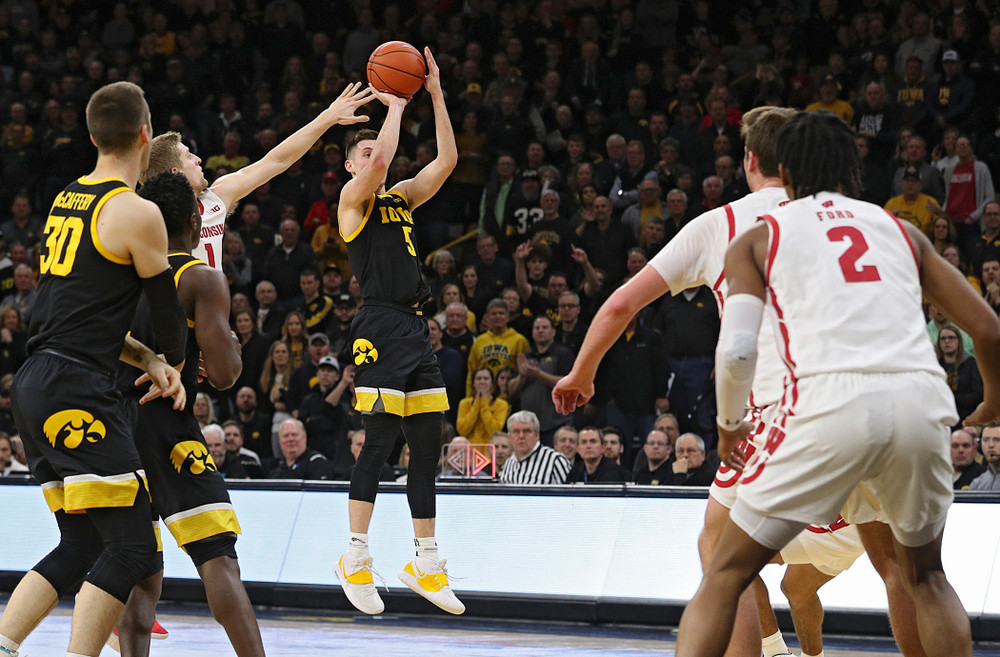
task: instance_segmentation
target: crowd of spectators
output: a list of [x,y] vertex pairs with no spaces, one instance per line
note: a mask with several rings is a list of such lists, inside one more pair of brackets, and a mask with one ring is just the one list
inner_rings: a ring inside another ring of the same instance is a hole
[[[569,419],[555,414],[549,390],[572,366],[592,317],[611,291],[637,272],[692,218],[747,194],[739,127],[743,111],[765,103],[836,112],[855,129],[863,168],[864,198],[925,229],[937,249],[1000,311],[1000,209],[992,181],[1000,179],[1000,12],[984,0],[754,0],[731,12],[705,0],[358,0],[334,4],[317,0],[145,0],[126,2],[71,0],[2,0],[0,15],[0,375],[13,373],[23,361],[46,209],[62,186],[90,170],[96,157],[81,114],[92,91],[109,82],[129,79],[145,88],[156,134],[173,129],[201,159],[209,180],[255,161],[327,106],[349,82],[363,80],[367,55],[381,42],[398,39],[435,51],[460,154],[453,176],[433,199],[413,211],[419,254],[433,254],[425,272],[434,296],[424,309],[452,407],[441,445],[458,435],[520,463],[523,449],[507,418],[534,425],[539,445],[569,458],[562,480],[588,481],[613,477],[650,483],[701,483],[714,462],[713,354],[720,321],[707,287],[660,300],[640,313],[599,368],[594,399]],[[230,392],[205,387],[196,412],[213,439],[227,475],[345,477],[365,436],[352,406],[354,357],[347,334],[362,302],[336,221],[339,191],[347,179],[343,151],[356,126],[330,129],[306,156],[244,199],[228,218],[222,261],[232,292],[232,323],[242,345],[244,371]],[[932,307],[927,327],[964,417],[983,395],[970,341]],[[399,148],[386,185],[414,175],[434,157],[434,117],[427,95],[419,92],[407,106]],[[15,433],[3,403],[9,386],[0,381],[0,430]],[[574,446],[560,451],[559,431],[568,425]],[[664,418],[677,427],[674,436],[654,428]],[[379,127],[382,107],[370,105],[372,127]]]

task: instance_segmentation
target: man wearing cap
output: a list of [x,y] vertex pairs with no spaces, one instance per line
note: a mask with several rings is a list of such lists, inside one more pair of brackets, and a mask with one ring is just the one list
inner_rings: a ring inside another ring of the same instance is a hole
[[884,207],[888,211],[898,217],[915,225],[923,231],[934,219],[942,213],[941,207],[934,198],[922,193],[922,184],[919,170],[915,167],[911,166],[904,169],[902,180],[902,194],[889,199]]
[[293,416],[298,417],[298,410],[305,396],[318,384],[317,371],[319,361],[325,356],[330,355],[330,341],[328,336],[320,331],[310,335],[307,350],[310,360],[293,370],[285,396],[286,406]]
[[348,336],[354,317],[357,312],[357,305],[353,296],[348,293],[342,293],[334,297],[334,308],[333,315],[328,324],[327,333],[330,339],[330,353],[338,355],[343,354],[348,344]]
[[941,171],[926,161],[926,141],[918,135],[913,135],[908,141],[903,156],[904,164],[895,170],[893,177],[891,190],[893,195],[898,195],[902,193],[902,175],[908,167],[916,168],[919,172],[924,192],[931,196],[940,204],[944,203],[945,195],[945,186]]
[[335,301],[345,290],[345,282],[341,268],[335,264],[329,264],[322,270],[321,293],[328,296]]
[[504,234],[510,244],[514,245],[522,242],[533,225],[544,217],[540,202],[541,185],[539,173],[534,169],[527,169],[520,173],[520,184],[514,186],[511,192],[503,222],[504,228]]
[[974,88],[972,81],[962,73],[960,57],[956,50],[946,50],[942,56],[943,73],[937,81],[928,86],[926,101],[928,113],[935,126],[938,135],[948,125],[965,128],[970,118]]
[[302,401],[299,411],[299,418],[306,428],[308,436],[308,447],[321,453],[332,462],[344,457],[348,452],[347,433],[350,428],[348,405],[351,397],[350,388],[353,381],[353,365],[346,366],[341,377],[339,361],[333,355],[325,355],[319,361],[316,368],[317,385]]
[[841,117],[846,123],[850,124],[853,118],[854,110],[848,102],[838,99],[837,95],[840,91],[841,87],[839,83],[833,75],[829,74],[823,76],[820,81],[819,94],[819,99],[806,107],[804,111],[810,111],[827,110]]
[[[329,224],[332,210],[335,216],[336,203],[339,196],[340,186],[337,173],[331,171],[325,171],[321,177],[321,190],[323,197],[311,205],[303,225],[306,234],[312,234],[319,226]],[[317,258],[322,255],[317,251]]]

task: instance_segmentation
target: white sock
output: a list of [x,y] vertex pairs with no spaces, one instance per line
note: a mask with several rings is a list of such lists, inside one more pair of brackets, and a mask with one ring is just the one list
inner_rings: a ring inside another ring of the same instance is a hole
[[356,559],[366,558],[370,557],[368,546],[368,537],[367,533],[362,533],[350,532],[349,537],[349,553]]
[[435,537],[431,536],[432,537],[415,538],[414,541],[416,548],[416,556],[431,559],[437,561],[438,559],[438,549]]
[[4,635],[0,634],[0,655],[12,655],[16,654],[20,644],[16,642]]
[[65,657],[87,657],[89,656],[85,655],[77,653],[67,652]]
[[770,636],[762,638],[762,651],[765,657],[772,657],[776,655],[785,655],[789,653],[787,646],[783,639],[781,632],[779,631]]
[[824,651],[821,650],[817,655],[807,655],[806,653],[802,652],[802,657],[825,657],[824,655]]

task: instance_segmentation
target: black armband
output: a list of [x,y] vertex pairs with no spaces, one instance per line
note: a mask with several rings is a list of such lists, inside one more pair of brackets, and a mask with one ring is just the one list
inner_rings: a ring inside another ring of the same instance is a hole
[[176,366],[184,361],[187,335],[187,317],[178,297],[171,267],[155,276],[142,279],[143,288],[150,310],[150,314],[157,347],[164,355],[169,365]]

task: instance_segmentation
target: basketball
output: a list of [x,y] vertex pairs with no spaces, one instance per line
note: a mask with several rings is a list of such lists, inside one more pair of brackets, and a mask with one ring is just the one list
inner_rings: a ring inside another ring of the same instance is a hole
[[376,90],[387,92],[402,98],[410,98],[423,86],[427,72],[424,57],[414,46],[401,41],[391,41],[378,46],[370,56],[367,66],[367,79]]

